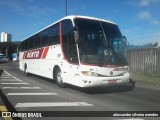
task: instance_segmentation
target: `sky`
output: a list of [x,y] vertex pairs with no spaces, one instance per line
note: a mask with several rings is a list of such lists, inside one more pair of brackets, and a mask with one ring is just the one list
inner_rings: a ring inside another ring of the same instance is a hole
[[[105,19],[116,23],[119,27],[123,35],[127,37],[129,44],[134,45],[143,45],[152,42],[160,41],[160,0],[67,0],[68,10],[68,15],[77,15],[90,16]],[[12,34],[12,41],[20,41],[42,29],[52,23],[62,18],[66,15],[66,0],[0,0],[0,32],[7,32]]]

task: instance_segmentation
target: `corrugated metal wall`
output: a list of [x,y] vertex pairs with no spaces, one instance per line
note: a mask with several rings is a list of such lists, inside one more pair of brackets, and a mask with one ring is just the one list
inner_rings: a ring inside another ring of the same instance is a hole
[[138,49],[128,50],[127,53],[127,57],[130,67],[130,72],[143,74],[153,76],[160,76],[160,48],[151,48],[149,49]]

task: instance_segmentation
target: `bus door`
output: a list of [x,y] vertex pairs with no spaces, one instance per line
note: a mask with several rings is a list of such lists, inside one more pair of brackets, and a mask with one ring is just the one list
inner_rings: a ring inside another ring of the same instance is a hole
[[70,73],[68,74],[71,81],[72,80],[73,80],[72,82],[74,85],[75,80],[71,78],[75,78],[76,80],[75,76],[79,74],[79,68],[78,59],[77,50],[74,38],[73,30],[73,26],[71,20],[65,20],[61,22],[62,26],[62,46],[64,57],[67,63],[66,65],[67,73]]

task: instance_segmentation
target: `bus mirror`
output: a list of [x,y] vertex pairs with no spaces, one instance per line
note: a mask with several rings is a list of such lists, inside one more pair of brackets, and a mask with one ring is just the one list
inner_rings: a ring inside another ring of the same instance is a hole
[[122,36],[122,41],[126,46],[127,42],[126,36]]
[[79,41],[78,28],[77,27],[74,27],[74,36],[75,42],[77,45]]

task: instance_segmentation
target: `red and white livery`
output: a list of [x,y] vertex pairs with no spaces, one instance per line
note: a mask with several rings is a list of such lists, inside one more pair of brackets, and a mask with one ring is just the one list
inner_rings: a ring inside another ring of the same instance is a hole
[[21,43],[21,48],[19,60],[20,68],[23,71],[27,74],[31,73],[34,74],[55,80],[58,86],[63,87],[67,84],[70,84],[81,87],[93,87],[113,85],[128,84],[130,79],[129,72],[129,67],[125,57],[125,37],[122,36],[120,31],[118,27],[115,23],[101,19],[91,17],[79,16],[68,16],[52,24],[38,32],[25,39]]

